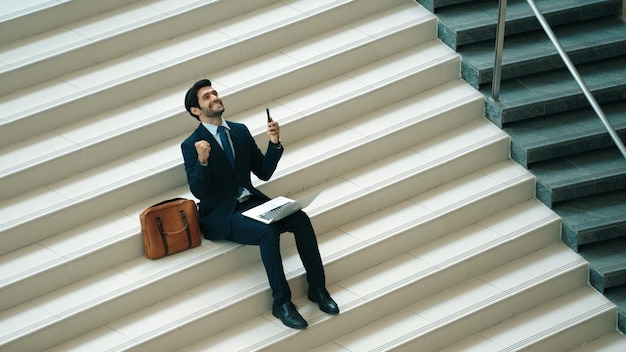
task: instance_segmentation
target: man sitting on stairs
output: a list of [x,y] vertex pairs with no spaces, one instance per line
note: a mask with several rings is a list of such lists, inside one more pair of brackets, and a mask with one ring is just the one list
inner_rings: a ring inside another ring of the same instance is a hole
[[287,326],[297,329],[305,329],[308,325],[291,301],[291,293],[283,268],[279,245],[280,233],[290,232],[294,234],[297,249],[307,274],[308,298],[317,303],[322,311],[331,314],[339,314],[339,307],[325,288],[325,274],[315,234],[308,216],[302,210],[274,223],[267,224],[242,216],[243,212],[270,199],[251,184],[251,172],[264,181],[269,180],[276,168],[283,151],[280,141],[279,124],[268,116],[267,133],[269,140],[266,154],[262,153],[245,125],[231,121],[226,121],[221,117],[225,110],[222,100],[207,78],[194,83],[185,96],[185,109],[201,123],[181,145],[186,174],[191,191],[199,200],[199,221],[204,237],[211,240],[226,239],[242,244],[259,245],[262,261],[267,274],[273,297],[272,313]]

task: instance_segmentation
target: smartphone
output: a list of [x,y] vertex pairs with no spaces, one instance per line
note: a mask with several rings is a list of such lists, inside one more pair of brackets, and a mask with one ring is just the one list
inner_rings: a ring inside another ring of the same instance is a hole
[[266,108],[267,121],[268,123],[271,122],[270,111],[269,113],[269,108]]

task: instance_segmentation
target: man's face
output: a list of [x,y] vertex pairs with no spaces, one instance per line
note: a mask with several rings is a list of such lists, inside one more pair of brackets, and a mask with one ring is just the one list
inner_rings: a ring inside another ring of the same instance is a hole
[[217,117],[221,116],[225,109],[222,101],[219,97],[218,92],[210,86],[206,86],[199,89],[198,94],[197,92],[200,109],[200,115],[208,118]]

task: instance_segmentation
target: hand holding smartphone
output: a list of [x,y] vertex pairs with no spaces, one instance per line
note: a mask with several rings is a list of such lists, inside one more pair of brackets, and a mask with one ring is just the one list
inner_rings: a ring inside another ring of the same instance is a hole
[[270,115],[269,109],[267,108],[266,107],[267,123],[268,128],[267,133],[271,142],[274,144],[280,144],[280,128],[278,123],[273,121],[273,120]]

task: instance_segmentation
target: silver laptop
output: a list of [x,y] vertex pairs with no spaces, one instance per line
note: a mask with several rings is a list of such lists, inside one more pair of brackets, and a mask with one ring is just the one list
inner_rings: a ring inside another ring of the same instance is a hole
[[321,192],[321,191],[313,193],[299,200],[295,200],[282,196],[277,197],[250,209],[242,213],[243,215],[258,221],[268,224],[272,223],[292,214],[295,212],[307,207]]

